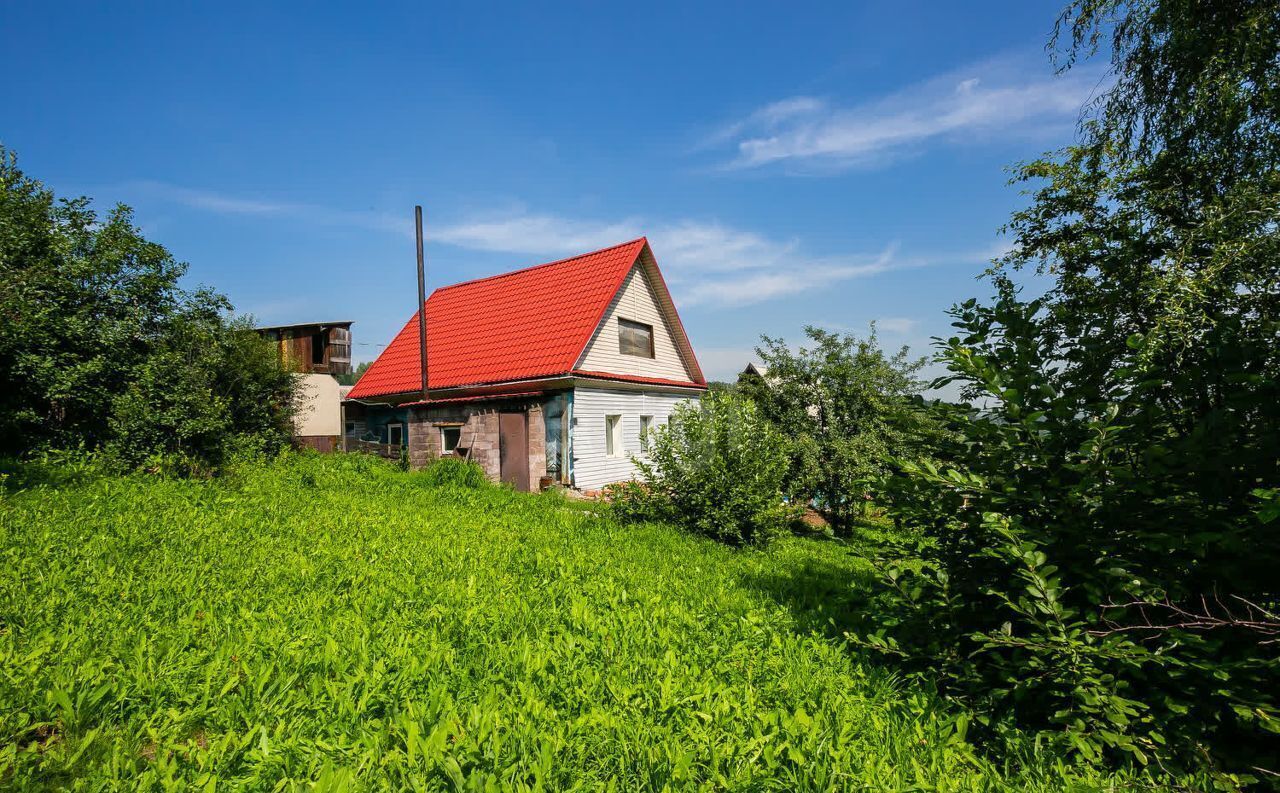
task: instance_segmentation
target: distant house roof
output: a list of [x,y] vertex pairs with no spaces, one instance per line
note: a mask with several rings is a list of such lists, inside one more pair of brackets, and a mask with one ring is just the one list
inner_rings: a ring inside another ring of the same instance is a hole
[[348,327],[354,323],[348,319],[343,321],[313,322],[294,323],[290,324],[257,326],[253,329],[256,331],[264,331],[281,330],[312,327]]
[[[426,301],[429,389],[442,389],[572,375],[647,382],[646,378],[576,371],[575,367],[630,271],[638,262],[648,270],[654,291],[672,319],[674,341],[694,378],[692,382],[655,380],[651,383],[701,388],[706,384],[645,237],[609,248],[516,271],[436,289]],[[357,399],[415,392],[421,388],[418,318],[416,312],[347,395]]]

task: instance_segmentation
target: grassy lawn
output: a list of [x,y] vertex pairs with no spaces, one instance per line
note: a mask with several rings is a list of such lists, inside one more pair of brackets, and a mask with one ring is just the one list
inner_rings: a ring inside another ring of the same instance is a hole
[[840,640],[841,599],[867,575],[868,563],[841,544],[790,538],[766,552],[736,551],[662,527],[624,528],[555,497],[437,485],[369,458],[302,456],[206,482],[86,477],[54,486],[18,487],[11,477],[0,513],[0,785],[33,788],[162,788],[178,780],[200,788],[295,789],[615,789],[885,790],[1096,789],[1125,783],[1032,754],[993,765],[953,733],[954,713],[868,663]]

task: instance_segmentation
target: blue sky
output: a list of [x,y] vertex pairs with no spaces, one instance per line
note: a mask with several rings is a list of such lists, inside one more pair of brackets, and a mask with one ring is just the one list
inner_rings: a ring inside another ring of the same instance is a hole
[[884,342],[928,353],[928,337],[948,332],[947,306],[990,290],[975,278],[1004,244],[996,231],[1025,200],[1007,182],[1006,166],[1070,142],[1080,106],[1099,89],[1093,66],[1056,77],[1044,49],[1059,2],[896,2],[787,4],[364,4],[6,3],[0,34],[0,142],[18,152],[23,168],[64,195],[90,194],[101,206],[129,203],[147,234],[190,263],[190,281],[214,286],[264,323],[352,318],[357,360],[372,359],[411,313],[416,299],[411,207],[425,206],[429,283],[436,286],[525,266],[648,234],[708,377],[729,378],[746,364],[761,333],[798,340],[805,323],[861,334],[876,319]]

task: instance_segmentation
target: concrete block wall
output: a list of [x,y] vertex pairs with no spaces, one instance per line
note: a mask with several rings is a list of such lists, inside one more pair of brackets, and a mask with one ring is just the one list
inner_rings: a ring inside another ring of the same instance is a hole
[[[461,425],[460,452],[479,465],[493,482],[499,481],[501,475],[499,425],[499,407],[492,405],[459,405],[412,409],[408,427],[409,461],[411,468],[421,469],[441,455],[440,426]],[[539,479],[546,475],[546,455],[545,426],[541,403],[527,404],[503,404],[502,410],[525,410],[527,414],[529,480],[531,488],[537,488]]]
[[539,480],[546,475],[547,466],[545,424],[542,404],[530,404],[527,410],[527,428],[528,436],[527,440],[530,488],[536,491],[539,486]]
[[498,415],[496,408],[489,407],[455,406],[456,407],[413,408],[409,424],[409,460],[411,468],[420,469],[441,456],[440,426],[462,424],[459,451],[478,464],[492,480],[497,481],[500,474]]

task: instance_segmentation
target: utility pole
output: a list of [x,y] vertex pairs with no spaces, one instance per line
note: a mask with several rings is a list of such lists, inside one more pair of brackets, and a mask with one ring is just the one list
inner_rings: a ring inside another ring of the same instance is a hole
[[427,345],[425,277],[423,241],[423,213],[421,205],[415,207],[416,244],[418,291],[418,303],[421,381],[422,400],[428,400]]

